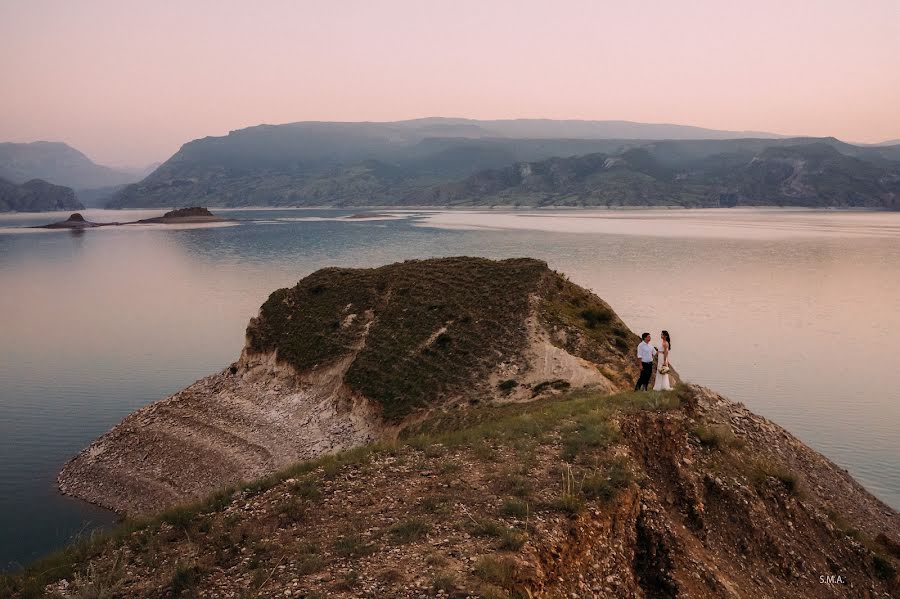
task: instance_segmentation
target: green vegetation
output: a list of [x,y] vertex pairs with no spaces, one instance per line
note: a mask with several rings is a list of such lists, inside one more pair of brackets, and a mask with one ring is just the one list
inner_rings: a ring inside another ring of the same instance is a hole
[[618,432],[612,424],[608,421],[607,416],[601,413],[595,413],[580,420],[572,425],[566,432],[562,454],[562,458],[569,462],[573,461],[576,457],[589,449],[596,449],[606,447],[618,440]]
[[508,393],[518,386],[520,384],[516,380],[512,379],[508,379],[500,382],[497,386],[498,390],[504,393]]
[[571,385],[568,381],[561,379],[557,379],[549,381],[544,381],[535,385],[532,389],[532,396],[535,397],[547,391],[553,390],[558,391],[563,391],[569,389]]
[[356,391],[380,403],[387,420],[399,420],[416,408],[423,407],[471,385],[473,380],[485,379],[492,368],[521,348],[526,338],[521,326],[529,310],[528,299],[549,271],[543,262],[526,258],[498,261],[476,258],[451,258],[422,261],[412,261],[371,269],[323,269],[303,279],[295,287],[274,292],[262,306],[260,317],[247,328],[250,348],[256,352],[278,351],[278,356],[302,371],[326,364],[355,351],[366,337],[344,379]]
[[512,560],[504,557],[499,558],[487,555],[478,559],[475,564],[475,573],[481,579],[504,588],[510,587],[514,581],[516,569],[515,564]]
[[763,487],[769,479],[774,479],[780,482],[789,493],[796,494],[800,492],[800,482],[798,476],[786,467],[770,459],[761,458],[753,460],[748,464],[751,481],[759,488]]
[[187,565],[185,564],[178,564],[173,575],[171,583],[171,589],[174,596],[179,597],[190,592],[194,588],[198,581],[200,572],[198,567],[194,564]]
[[307,477],[294,482],[290,487],[292,493],[304,499],[315,500],[319,499],[321,496],[321,490],[317,482]]
[[361,557],[373,553],[376,549],[375,545],[367,541],[361,533],[351,530],[342,535],[335,541],[334,548],[337,555],[344,557]]
[[[618,371],[625,360],[624,355],[638,340],[603,301],[549,270],[544,262],[531,259],[492,260],[462,257],[405,262],[372,269],[324,269],[307,276],[294,287],[275,291],[246,330],[250,351],[262,353],[277,351],[278,358],[303,371],[326,366],[348,356],[352,361],[344,380],[353,390],[380,403],[385,419],[398,422],[410,413],[458,393],[481,389],[495,367],[522,351],[528,336],[523,324],[532,310],[529,298],[536,295],[545,298],[539,313],[551,328],[562,327],[568,331],[568,351]],[[547,380],[532,387],[532,395],[569,389],[568,380]],[[511,378],[497,383],[499,393],[509,393],[520,384]]]
[[[583,288],[562,277],[558,277],[546,290],[540,310],[541,316],[551,330],[560,329],[568,332],[562,346],[568,352],[598,364],[605,374],[617,373],[612,376],[613,380],[620,377],[627,369],[622,366],[630,364],[631,352],[640,340],[619,318],[606,302]],[[581,342],[584,337],[591,343]]]
[[512,498],[505,501],[501,507],[499,512],[503,515],[518,518],[525,518],[529,513],[529,508],[528,503],[516,498]]
[[424,537],[430,529],[430,525],[424,520],[417,518],[412,518],[391,526],[389,530],[395,543],[409,543],[420,539]]
[[618,492],[626,488],[632,481],[631,474],[624,459],[619,458],[610,462],[603,468],[586,476],[582,482],[581,487],[582,493],[589,499],[611,500]]
[[457,580],[455,575],[451,572],[439,572],[432,578],[431,585],[435,591],[440,591],[448,595],[454,592],[457,587]]
[[704,446],[717,449],[734,448],[741,448],[745,443],[735,435],[729,426],[720,424],[715,424],[709,425],[702,423],[693,428],[693,432]]

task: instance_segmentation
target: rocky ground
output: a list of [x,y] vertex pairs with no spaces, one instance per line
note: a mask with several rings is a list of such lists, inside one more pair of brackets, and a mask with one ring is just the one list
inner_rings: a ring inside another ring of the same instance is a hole
[[[296,466],[266,480],[229,491],[201,504],[176,509],[73,551],[54,580],[33,574],[32,583],[56,597],[81,597],[94,588],[118,597],[659,597],[891,597],[900,592],[898,572],[900,516],[866,492],[849,475],[769,421],[701,387],[683,387],[674,392],[606,395],[584,391],[524,404],[485,407],[420,423],[398,443],[380,444]],[[27,574],[12,594],[26,596]],[[46,563],[31,572],[48,570]]]

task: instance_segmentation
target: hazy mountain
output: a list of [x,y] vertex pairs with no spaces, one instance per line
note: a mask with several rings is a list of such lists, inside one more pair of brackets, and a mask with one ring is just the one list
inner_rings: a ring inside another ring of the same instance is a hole
[[741,150],[691,158],[671,153],[671,143],[651,144],[616,154],[598,154],[533,162],[524,162],[503,168],[482,171],[459,182],[434,186],[422,194],[419,201],[424,204],[455,205],[506,204],[548,206],[680,205],[687,206],[782,205],[786,206],[900,208],[900,162],[887,167],[842,153],[827,143],[819,142],[788,146],[771,146],[750,155]]
[[74,191],[70,188],[51,184],[41,180],[35,179],[20,185],[4,179],[0,178],[0,212],[15,211],[28,212],[62,210],[76,210],[84,207],[76,198]]
[[482,131],[484,137],[598,139],[730,139],[751,137],[758,138],[777,138],[786,136],[771,133],[752,131],[728,131],[673,124],[657,124],[606,120],[600,121],[578,120],[530,119],[479,120],[451,118],[433,117],[402,122],[415,126],[445,127],[448,135],[458,127]]
[[[274,126],[266,125],[234,131],[223,137],[210,137],[191,141],[145,179],[114,194],[110,207],[167,207],[192,205],[235,206],[385,205],[435,202],[444,197],[456,197],[449,189],[465,189],[465,179],[485,170],[509,168],[521,163],[602,153],[614,157],[645,147],[659,163],[673,170],[688,170],[713,157],[717,165],[738,168],[769,147],[822,143],[842,154],[887,169],[900,157],[900,146],[855,146],[833,138],[649,139],[600,138],[607,133],[722,137],[739,133],[717,132],[687,127],[614,122],[524,120],[518,121],[483,121],[431,118],[389,123],[342,123],[308,122]],[[623,184],[617,177],[635,178],[619,172],[616,177],[602,179],[610,186],[599,195],[610,198],[626,192],[616,203],[671,203],[654,195],[672,190],[644,180]],[[479,203],[483,198],[473,197],[460,202]],[[681,203],[707,204],[711,200],[705,199]],[[531,133],[534,137],[509,137]],[[704,173],[713,166],[703,163]],[[554,134],[569,137],[545,137]]]
[[39,141],[28,143],[0,143],[0,176],[16,183],[21,183],[34,179],[39,179],[78,190],[113,186],[134,182],[139,176],[96,164],[81,152],[64,143]]

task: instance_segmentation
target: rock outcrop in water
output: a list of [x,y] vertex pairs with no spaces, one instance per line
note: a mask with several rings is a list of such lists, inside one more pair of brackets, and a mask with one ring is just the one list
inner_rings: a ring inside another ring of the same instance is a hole
[[621,391],[633,381],[632,351],[637,339],[603,301],[536,261],[455,258],[402,263],[375,269],[325,269],[271,295],[249,327],[242,357],[229,368],[131,416],[69,463],[59,477],[64,491],[128,512],[145,512],[222,487],[198,503],[178,506],[106,538],[83,544],[0,583],[13,596],[45,591],[68,597],[83,596],[98,579],[110,593],[120,597],[236,596],[239,591],[262,597],[485,597],[720,598],[893,597],[900,591],[900,517],[839,468],[776,425],[707,389],[687,384],[665,393]]
[[167,212],[161,217],[138,220],[135,224],[168,224],[191,223],[200,223],[229,222],[235,220],[217,216],[212,213],[205,207],[191,207],[178,209]]
[[117,225],[120,223],[97,223],[86,220],[81,213],[72,213],[68,219],[54,223],[33,227],[33,228],[56,229],[71,229],[78,230],[106,226]]

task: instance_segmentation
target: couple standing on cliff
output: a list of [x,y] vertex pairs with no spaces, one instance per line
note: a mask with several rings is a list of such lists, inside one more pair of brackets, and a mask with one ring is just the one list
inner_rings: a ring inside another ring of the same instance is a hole
[[658,391],[671,390],[672,386],[669,373],[671,369],[669,360],[671,352],[671,339],[667,330],[661,331],[662,343],[661,349],[651,345],[651,336],[648,332],[641,335],[642,340],[637,349],[637,356],[640,362],[641,371],[635,387],[635,391],[648,389],[653,370],[653,358],[657,355],[657,373],[653,390]]

